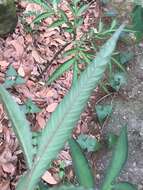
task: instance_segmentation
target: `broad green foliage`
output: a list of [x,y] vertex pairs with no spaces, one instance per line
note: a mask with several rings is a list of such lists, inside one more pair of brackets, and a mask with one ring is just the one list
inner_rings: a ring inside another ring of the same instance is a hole
[[59,105],[56,110],[52,115],[47,124],[42,134],[40,140],[39,138],[40,143],[37,154],[34,161],[32,169],[25,175],[17,187],[17,190],[33,190],[35,186],[44,172],[60,150],[64,145],[65,141],[67,141],[75,125],[78,120],[80,115],[83,110],[90,95],[92,91],[97,85],[103,74],[109,61],[118,39],[120,34],[123,29],[122,25],[107,43],[102,47],[100,51],[96,56],[96,58],[87,68],[81,75],[79,79],[62,101]]
[[71,139],[70,138],[69,143],[71,152],[73,163],[75,173],[78,181],[80,185],[86,188],[87,189],[94,188],[95,184],[94,182],[94,178],[90,168],[88,164],[88,162],[85,157],[79,145],[75,140]]
[[127,131],[127,127],[123,127],[121,130],[120,135],[117,141],[114,152],[113,153],[112,159],[106,173],[105,180],[104,178],[103,184],[101,188],[101,190],[111,190],[112,188],[112,184],[116,178],[119,174],[125,163],[127,159],[128,153],[128,144]]
[[31,169],[33,161],[33,153],[32,140],[32,136],[31,134],[29,125],[27,121],[23,112],[21,112],[19,107],[14,101],[10,95],[1,84],[0,87],[0,100],[4,105],[10,120],[11,120],[13,128],[14,131],[18,139],[24,154],[26,160],[27,166],[30,170]]

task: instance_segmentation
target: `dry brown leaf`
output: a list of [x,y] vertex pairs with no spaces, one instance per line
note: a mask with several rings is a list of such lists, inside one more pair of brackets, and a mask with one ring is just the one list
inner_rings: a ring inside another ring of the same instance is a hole
[[14,40],[10,42],[9,41],[9,45],[11,45],[15,48],[17,56],[19,57],[23,57],[22,56],[24,52],[24,49],[23,45],[18,41],[20,40]]
[[56,108],[58,104],[59,103],[52,103],[49,105],[48,106],[46,109],[47,112],[52,113]]
[[0,184],[0,189],[3,190],[10,190],[10,181],[8,180],[4,180],[6,181],[1,181]]
[[25,37],[26,43],[32,43],[33,40],[31,35],[29,34],[28,33]]
[[15,171],[15,168],[13,164],[11,163],[6,163],[2,165],[2,167],[3,171],[12,175],[14,175]]
[[17,72],[18,72],[19,75],[23,77],[25,76],[25,72],[22,65],[20,65],[20,66]]
[[10,63],[4,60],[0,60],[0,66],[2,69],[6,69],[9,65]]
[[36,62],[41,63],[41,64],[45,62],[45,61],[39,54],[36,50],[32,50],[32,56]]
[[55,179],[51,174],[49,171],[46,171],[44,175],[42,177],[43,180],[49,184],[54,185],[58,183]]
[[45,120],[41,114],[38,114],[36,117],[37,122],[39,126],[38,129],[41,128],[39,129],[43,129],[45,126],[46,121]]
[[70,156],[69,152],[63,150],[63,151],[60,152],[59,157],[61,160],[71,160],[71,156]]

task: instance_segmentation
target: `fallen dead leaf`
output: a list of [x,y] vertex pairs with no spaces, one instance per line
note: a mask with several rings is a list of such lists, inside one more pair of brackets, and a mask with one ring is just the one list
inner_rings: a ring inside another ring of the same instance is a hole
[[59,157],[61,160],[71,160],[71,156],[70,156],[69,152],[63,150],[63,151],[60,152]]
[[23,57],[22,56],[24,52],[24,48],[22,44],[17,40],[11,40],[13,41],[9,42],[9,45],[11,45],[15,48],[17,56],[19,57]]
[[49,171],[46,171],[44,175],[42,177],[43,180],[49,184],[54,185],[58,183],[55,179],[51,174]]
[[12,175],[15,173],[15,168],[13,164],[11,163],[6,163],[2,165],[2,167],[3,171]]
[[47,112],[52,113],[56,108],[58,104],[59,103],[52,103],[49,105],[48,106],[46,109]]
[[41,130],[42,129],[43,129],[45,125],[46,121],[45,123],[45,120],[41,114],[38,114],[36,117],[37,122]]
[[45,61],[39,54],[36,50],[32,50],[32,56],[36,62],[41,63],[41,64],[45,62]]
[[4,60],[1,61],[0,59],[0,66],[2,69],[6,69],[9,65],[10,63]]
[[23,77],[25,76],[25,72],[21,64],[20,66],[17,72],[18,72],[19,75]]
[[0,189],[3,190],[10,190],[10,186],[8,185],[10,185],[10,181],[8,180],[4,180],[6,181],[1,181],[0,184]]

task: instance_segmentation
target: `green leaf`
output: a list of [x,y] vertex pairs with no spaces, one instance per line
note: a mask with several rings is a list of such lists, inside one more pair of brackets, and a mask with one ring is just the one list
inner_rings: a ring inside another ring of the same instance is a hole
[[123,182],[119,183],[113,185],[113,190],[137,190],[137,187],[134,185],[127,182]]
[[113,109],[112,105],[108,105],[102,104],[104,105],[96,105],[96,108],[95,106],[97,116],[100,123],[102,125],[106,118],[112,114],[112,109]]
[[127,127],[123,127],[121,130],[120,134],[113,152],[112,159],[106,173],[105,179],[104,179],[101,190],[105,190],[109,189],[110,190],[112,186],[113,181],[114,181],[119,174],[125,163],[127,159],[128,153],[128,142],[127,131]]
[[30,99],[28,99],[25,103],[26,109],[26,113],[38,113],[42,110]]
[[76,59],[72,58],[68,60],[59,66],[52,74],[49,78],[47,82],[48,86],[50,84],[57,79],[65,72],[70,69],[71,65],[73,65],[75,61],[75,60]]
[[76,60],[75,61],[73,67],[73,72],[72,85],[73,85],[77,82],[78,78],[78,71],[79,73],[78,64]]
[[8,70],[6,72],[6,77],[16,77],[17,76],[17,72],[16,71],[12,65],[12,63],[8,68]]
[[61,9],[59,9],[59,12],[62,18],[65,22],[65,23],[69,21],[69,20],[65,12]]
[[77,48],[73,48],[69,50],[68,49],[65,53],[64,51],[64,57],[68,56],[72,54],[76,54],[77,50],[78,52]]
[[55,21],[50,25],[47,27],[50,28],[58,27],[65,23],[66,22],[62,19],[60,19]]
[[133,59],[134,55],[134,52],[121,52],[120,55],[120,60],[121,64],[126,64]]
[[31,170],[27,172],[26,176],[21,179],[17,187],[17,190],[33,190],[35,186],[44,172],[50,165],[51,161],[56,157],[58,153],[62,148],[68,139],[80,116],[85,107],[88,100],[94,88],[97,86],[105,71],[108,63],[116,45],[116,43],[122,31],[124,26],[121,26],[112,37],[112,38],[108,40],[101,50],[96,56],[92,63],[84,70],[76,84],[72,87],[68,93],[52,114],[45,127],[39,141],[40,143],[38,151],[36,156],[35,161]]
[[92,189],[85,189],[84,187],[74,186],[61,186],[52,188],[48,189],[50,190],[94,190]]
[[33,21],[33,23],[37,23],[42,21],[42,20],[47,18],[51,16],[53,13],[51,12],[46,12],[39,14]]
[[118,137],[117,135],[113,133],[109,133],[107,139],[108,148],[110,149],[114,147],[115,147],[116,143],[117,143]]
[[50,7],[49,8],[49,3],[47,1],[43,0],[30,0],[37,4],[41,6],[45,9],[49,9]]
[[109,82],[112,88],[116,90],[116,91],[120,91],[118,90],[127,83],[127,80],[124,72],[116,72],[111,78]]
[[16,136],[18,139],[24,154],[26,160],[27,166],[30,169],[32,167],[33,159],[33,155],[32,150],[33,152],[32,141],[32,134],[30,130],[30,127],[27,121],[23,112],[21,112],[19,106],[15,103],[10,95],[1,84],[0,86],[0,99],[3,104],[4,104],[5,108],[10,120],[11,120],[14,132],[15,132]]
[[132,29],[138,32],[134,33],[136,34],[137,41],[140,41],[143,37],[143,7],[139,6],[141,5],[136,5],[133,10],[132,13],[132,21],[133,27]]
[[76,19],[75,22],[76,27],[80,27],[83,23],[84,22],[84,18],[78,18],[80,19]]
[[84,4],[86,5],[83,5],[79,8],[77,12],[77,16],[82,16],[82,14],[86,11],[89,6],[90,5]]
[[93,151],[91,152],[97,151],[101,148],[101,144],[98,142],[96,138],[93,138],[89,136],[84,134],[80,134],[77,139],[77,141],[81,147],[82,149],[86,150],[86,148],[88,152]]
[[6,78],[3,85],[5,88],[12,88],[10,87],[14,86],[15,82],[15,80],[10,79]]
[[88,164],[88,162],[83,153],[80,147],[76,141],[72,139],[70,139],[69,142],[72,158],[74,169],[77,179],[80,185],[86,188],[94,188],[95,184],[94,186],[94,179],[93,175],[91,171],[91,169]]
[[22,77],[18,75],[16,78],[15,83],[16,85],[20,84],[24,84],[25,82],[24,78],[22,78]]

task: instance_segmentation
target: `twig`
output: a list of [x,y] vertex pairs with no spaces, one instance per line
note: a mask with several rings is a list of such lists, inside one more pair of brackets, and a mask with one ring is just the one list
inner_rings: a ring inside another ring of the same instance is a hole
[[52,61],[47,61],[46,66],[44,69],[37,78],[40,79],[42,76],[47,70],[47,69],[51,68],[52,65],[54,61],[59,55],[60,53],[61,55],[61,53],[67,46],[71,44],[72,41],[71,41],[67,43],[66,43],[60,50],[56,52],[54,56],[51,60]]

